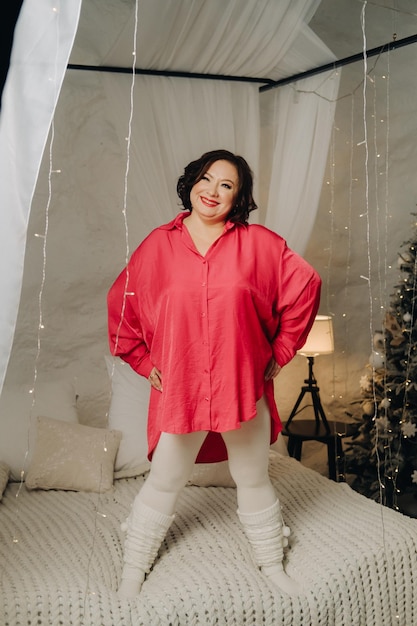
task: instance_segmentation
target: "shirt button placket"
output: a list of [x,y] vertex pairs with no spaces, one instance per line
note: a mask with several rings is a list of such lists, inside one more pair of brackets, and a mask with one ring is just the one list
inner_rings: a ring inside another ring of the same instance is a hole
[[210,412],[211,402],[211,388],[210,365],[210,352],[209,331],[208,308],[208,272],[209,268],[207,260],[205,258],[202,263],[201,296],[201,307],[202,329],[203,350],[202,371],[204,377],[203,394],[204,404],[206,404],[208,422],[211,422],[211,416]]

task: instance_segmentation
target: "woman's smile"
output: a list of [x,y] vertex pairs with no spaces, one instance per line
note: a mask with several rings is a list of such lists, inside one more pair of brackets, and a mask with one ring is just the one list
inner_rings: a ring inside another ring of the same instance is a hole
[[200,196],[202,203],[209,207],[214,207],[218,205],[219,203],[216,201],[208,198],[204,196]]

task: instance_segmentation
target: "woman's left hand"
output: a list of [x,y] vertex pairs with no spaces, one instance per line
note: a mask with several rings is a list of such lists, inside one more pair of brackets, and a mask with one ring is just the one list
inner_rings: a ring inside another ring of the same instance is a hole
[[278,364],[273,357],[272,357],[268,364],[266,369],[265,372],[265,380],[269,381],[270,380],[276,377],[279,373],[281,369],[281,368]]
[[148,378],[148,379],[152,387],[161,392],[162,392],[162,375],[158,368],[154,367],[153,368]]

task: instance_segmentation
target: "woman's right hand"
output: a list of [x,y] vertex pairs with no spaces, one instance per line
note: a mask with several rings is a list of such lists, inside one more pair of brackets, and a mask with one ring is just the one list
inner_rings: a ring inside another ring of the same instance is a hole
[[148,378],[149,381],[152,387],[161,392],[162,392],[162,375],[160,371],[155,367],[154,366]]
[[271,380],[276,377],[279,373],[281,369],[281,368],[278,364],[273,357],[272,357],[269,362],[265,371],[265,380],[267,381]]

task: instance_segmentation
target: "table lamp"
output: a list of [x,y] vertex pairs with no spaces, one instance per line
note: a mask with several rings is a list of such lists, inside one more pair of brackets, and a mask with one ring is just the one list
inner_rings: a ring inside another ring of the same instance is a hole
[[303,380],[305,384],[302,388],[295,405],[286,423],[287,430],[292,420],[297,413],[300,405],[306,393],[311,393],[313,405],[317,429],[320,428],[320,419],[323,423],[327,433],[330,433],[330,428],[321,403],[319,392],[319,388],[313,371],[314,359],[316,356],[330,354],[334,352],[334,346],[332,318],[326,315],[317,315],[315,319],[305,344],[297,353],[308,358],[308,379]]

